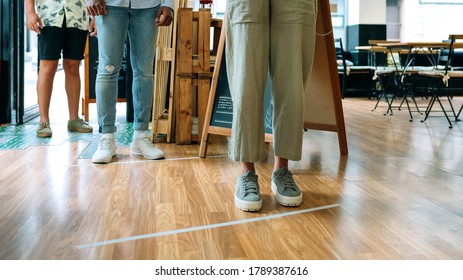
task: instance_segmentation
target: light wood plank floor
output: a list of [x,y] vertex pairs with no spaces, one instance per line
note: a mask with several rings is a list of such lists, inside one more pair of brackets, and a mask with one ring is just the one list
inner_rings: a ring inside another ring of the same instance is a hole
[[[235,208],[233,202],[234,185],[240,166],[226,157],[227,138],[213,136],[206,159],[197,158],[199,145],[158,144],[166,153],[166,160],[150,161],[129,155],[128,147],[119,148],[114,163],[106,165],[93,165],[90,159],[78,159],[78,155],[87,147],[88,142],[66,142],[57,146],[31,146],[24,150],[0,150],[0,259],[292,259],[463,259],[463,123],[456,123],[451,130],[443,117],[430,118],[425,124],[420,122],[421,116],[415,113],[415,122],[409,122],[407,111],[395,111],[394,116],[384,116],[385,107],[372,111],[375,101],[358,98],[348,98],[343,100],[349,155],[340,158],[336,133],[311,130],[305,133],[303,160],[289,164],[304,194],[304,203],[298,208],[286,208],[278,205],[269,187],[273,159],[271,146],[268,159],[256,165],[263,196],[263,209],[257,213],[246,213]],[[315,211],[309,209],[327,205],[334,207]],[[461,106],[463,98],[455,98],[454,103]],[[104,241],[115,242],[104,245]]]

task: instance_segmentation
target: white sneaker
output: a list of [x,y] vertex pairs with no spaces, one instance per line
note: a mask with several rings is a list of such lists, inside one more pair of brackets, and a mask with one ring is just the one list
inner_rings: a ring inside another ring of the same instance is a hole
[[147,136],[142,136],[133,140],[133,141],[130,148],[131,154],[144,156],[147,159],[159,159],[164,157],[164,153],[159,149],[155,148],[153,144],[150,140],[148,136],[146,135]]
[[98,147],[96,151],[93,155],[92,158],[92,162],[95,163],[109,163],[113,160],[112,159],[116,154],[116,149],[117,147],[113,135],[107,135],[103,134],[100,139]]

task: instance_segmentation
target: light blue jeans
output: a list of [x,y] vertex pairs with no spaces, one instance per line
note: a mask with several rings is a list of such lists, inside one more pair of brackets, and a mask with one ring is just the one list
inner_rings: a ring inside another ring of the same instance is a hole
[[233,115],[232,132],[229,150],[229,155],[233,160],[243,162],[258,162],[266,157],[266,153],[264,137],[264,91],[269,68],[272,87],[273,115],[273,147],[276,155],[291,160],[300,160],[302,151],[304,106],[304,88],[311,72],[315,45],[317,6],[317,0],[227,0],[226,15],[226,53],[228,78],[233,102]]
[[154,67],[155,50],[157,34],[157,28],[155,24],[155,20],[160,6],[146,9],[136,9],[107,6],[108,14],[95,17],[98,37],[99,62],[95,89],[99,129],[99,133],[114,133],[117,129],[115,125],[116,117],[116,107],[118,92],[118,83],[119,73],[122,62],[125,41],[128,34],[130,45],[130,59],[133,72],[133,79],[132,88],[134,112],[134,130],[148,130],[153,99]]

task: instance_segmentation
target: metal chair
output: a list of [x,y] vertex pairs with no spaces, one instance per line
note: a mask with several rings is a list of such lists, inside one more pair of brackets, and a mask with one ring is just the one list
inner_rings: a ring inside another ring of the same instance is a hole
[[[452,103],[452,91],[449,85],[454,79],[463,79],[463,71],[457,71],[452,69],[452,63],[454,52],[454,44],[457,39],[463,39],[463,35],[450,35],[448,40],[449,46],[446,52],[448,57],[443,70],[438,69],[430,71],[420,71],[419,75],[426,77],[429,82],[431,97],[425,112],[425,117],[421,122],[425,122],[433,111],[433,107],[437,101],[440,107],[440,112],[444,114],[449,124],[449,128],[453,127],[450,117],[453,117],[455,121],[459,121],[458,117],[461,112],[461,108],[458,113],[457,113]],[[443,102],[448,104],[446,108]]]
[[[391,57],[392,66],[378,67],[375,72],[374,78],[378,83],[378,99],[372,111],[376,110],[380,101],[384,98],[387,104],[387,111],[383,115],[393,115],[393,108],[394,108],[400,111],[405,105],[409,113],[409,122],[413,121],[413,116],[412,112],[422,113],[416,101],[415,90],[415,83],[418,78],[418,71],[428,69],[427,67],[414,66],[416,52],[412,51],[412,47],[406,44],[399,44],[395,45],[387,46],[389,54]],[[394,101],[401,100],[398,105],[393,106]],[[398,57],[394,59],[394,54],[398,55]],[[402,52],[405,52],[405,58]]]
[[[338,63],[338,73],[342,75],[341,94],[342,98],[344,98],[348,92],[352,92],[367,91],[366,89],[362,89],[350,87],[348,87],[348,77],[352,75],[366,75],[369,77],[373,76],[374,67],[370,66],[356,66],[349,62],[346,58],[346,53],[343,47],[341,38],[335,38],[334,40],[335,44],[336,56]],[[368,90],[372,90],[370,87]]]

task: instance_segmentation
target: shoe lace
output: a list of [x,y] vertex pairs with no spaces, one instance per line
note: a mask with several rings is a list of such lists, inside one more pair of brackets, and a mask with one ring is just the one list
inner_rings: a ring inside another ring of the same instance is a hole
[[41,122],[40,125],[40,129],[49,128],[50,127],[49,122]]
[[84,122],[84,120],[80,118],[77,119],[73,121],[73,122],[75,126],[79,127],[84,126],[88,126],[88,123]]
[[99,143],[100,145],[100,149],[103,150],[110,150],[112,145],[112,141],[110,139],[106,138],[101,138]]
[[280,172],[276,174],[276,176],[283,184],[285,188],[285,190],[287,189],[291,189],[295,191],[297,191],[298,188],[292,176],[293,174],[292,172],[285,168]]
[[138,139],[140,145],[141,145],[146,148],[150,148],[155,146],[153,144],[150,140],[148,136],[144,136]]
[[258,194],[259,192],[258,188],[257,187],[257,181],[256,177],[249,173],[242,177],[242,179],[243,187],[245,195],[250,194]]

